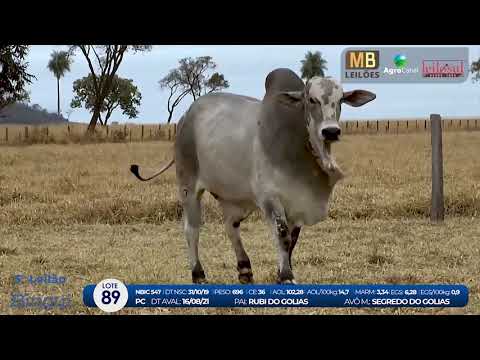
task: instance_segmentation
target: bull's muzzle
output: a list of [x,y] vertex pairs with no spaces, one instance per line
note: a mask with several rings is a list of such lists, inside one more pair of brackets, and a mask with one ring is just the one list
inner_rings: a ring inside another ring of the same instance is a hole
[[338,127],[327,127],[323,129],[322,128],[321,133],[325,140],[330,141],[338,141],[341,133],[341,129]]

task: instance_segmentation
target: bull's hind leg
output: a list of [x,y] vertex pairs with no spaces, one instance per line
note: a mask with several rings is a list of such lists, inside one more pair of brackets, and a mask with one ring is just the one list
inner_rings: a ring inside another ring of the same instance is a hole
[[243,246],[240,234],[240,224],[247,214],[247,212],[242,208],[231,203],[219,200],[223,211],[225,226],[225,230],[231,242],[237,258],[237,269],[239,273],[238,277],[240,282],[244,284],[249,283],[253,283],[253,275],[250,260]]
[[183,189],[183,200],[184,230],[188,246],[189,256],[193,283],[207,283],[205,273],[199,259],[198,248],[201,219],[201,203],[200,203],[202,192],[195,193],[194,191],[189,192],[187,189]]
[[296,226],[298,227],[293,227],[293,229],[291,232],[291,243],[289,249],[289,261],[291,269],[293,270],[292,261],[292,255],[300,234],[301,228],[301,227]]

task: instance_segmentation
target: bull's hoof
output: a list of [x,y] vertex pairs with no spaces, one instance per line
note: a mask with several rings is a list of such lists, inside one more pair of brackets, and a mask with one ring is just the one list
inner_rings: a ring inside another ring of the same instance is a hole
[[253,273],[246,273],[244,274],[239,274],[239,276],[238,277],[241,284],[250,284],[254,283],[253,277]]
[[207,282],[206,278],[195,278],[193,279],[192,279],[194,284],[208,284],[208,280]]
[[282,280],[278,279],[277,282],[278,284],[287,285],[294,285],[298,283],[293,279],[288,279]]
[[239,273],[238,277],[241,284],[248,284],[253,283],[253,276],[251,264],[249,259],[241,261],[240,260],[237,264],[237,269]]
[[294,281],[294,276],[291,270],[286,270],[282,272],[281,272],[277,270],[277,284],[296,284],[295,279]]
[[205,274],[203,270],[196,270],[192,271],[192,279],[193,283],[198,284],[204,284],[208,283],[206,279],[206,278]]

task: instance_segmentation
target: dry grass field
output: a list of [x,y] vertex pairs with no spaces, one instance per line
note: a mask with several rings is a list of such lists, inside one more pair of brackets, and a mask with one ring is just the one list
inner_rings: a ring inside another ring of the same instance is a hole
[[[0,313],[7,314],[103,314],[97,309],[87,309],[82,302],[82,288],[108,277],[115,277],[127,283],[187,283],[191,280],[176,193],[174,168],[150,183],[139,182],[129,172],[129,164],[142,164],[145,173],[156,169],[172,155],[172,143],[162,141],[142,142],[55,145],[0,146]],[[464,308],[414,309],[399,308],[379,309],[278,308],[272,309],[122,309],[121,314],[451,314],[480,314],[480,132],[448,132],[444,133],[444,154],[446,221],[441,225],[432,225],[429,220],[430,182],[430,138],[428,132],[378,136],[345,136],[334,148],[338,162],[348,175],[336,188],[330,206],[330,219],[315,226],[303,229],[294,255],[293,264],[297,280],[302,283],[462,283],[470,288],[469,305]],[[204,226],[201,233],[200,255],[210,283],[237,283],[234,254],[220,221],[220,212],[213,198],[206,194],[204,198]],[[275,280],[276,256],[273,242],[259,214],[255,214],[241,227],[245,245],[251,259],[256,283],[271,283]],[[18,291],[38,295],[72,296],[73,306],[65,310],[23,310],[10,308],[10,296]],[[14,284],[15,274],[35,275],[50,274],[64,275],[68,280],[64,286],[47,285],[32,287]]]

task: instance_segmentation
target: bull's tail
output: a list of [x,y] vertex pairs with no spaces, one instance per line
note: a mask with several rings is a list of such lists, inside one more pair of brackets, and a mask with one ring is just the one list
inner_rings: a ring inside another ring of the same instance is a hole
[[139,173],[139,166],[134,164],[135,165],[131,165],[130,170],[139,180],[144,181],[148,181],[160,175],[168,169],[174,164],[175,160],[175,158],[172,158],[172,160],[162,168],[159,172],[155,174],[150,177],[146,178],[141,177]]

